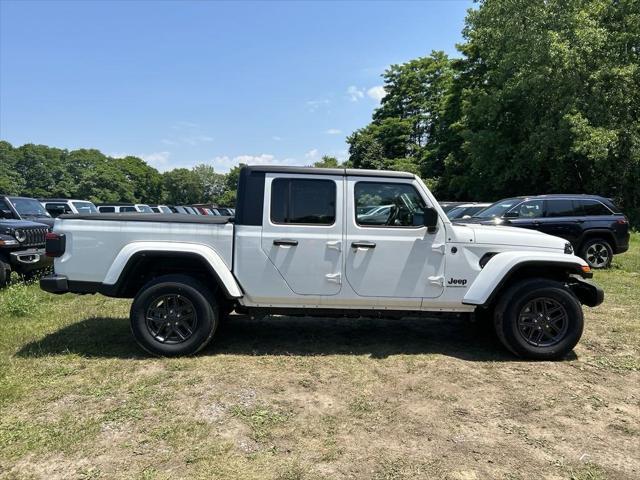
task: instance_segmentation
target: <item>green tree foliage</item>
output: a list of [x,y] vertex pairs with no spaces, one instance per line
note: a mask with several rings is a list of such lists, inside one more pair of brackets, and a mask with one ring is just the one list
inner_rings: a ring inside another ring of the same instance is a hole
[[429,181],[441,198],[491,200],[510,195],[558,192],[594,193],[614,197],[636,223],[640,222],[640,4],[637,0],[549,0],[542,2],[523,0],[485,0],[468,14],[464,31],[465,43],[458,47],[463,55],[462,59],[449,59],[441,52],[391,67],[383,74],[386,93],[370,124],[348,137],[351,164],[365,168],[400,168],[416,172]]
[[199,177],[194,171],[184,168],[178,168],[164,173],[163,176],[164,187],[166,194],[165,198],[168,203],[177,205],[199,203],[202,197],[202,185]]
[[467,42],[460,48],[466,57],[459,133],[463,139],[461,159],[464,167],[457,185],[472,196],[496,197],[518,193],[541,193],[554,191],[595,193],[615,197],[627,211],[640,206],[639,170],[640,163],[640,3],[636,0],[548,0],[544,2],[486,0],[479,9],[469,13],[464,32]]
[[163,193],[163,182],[162,175],[154,168],[150,166],[142,159],[132,156],[121,158],[113,159],[113,166],[119,170],[125,177],[128,183],[131,184],[134,198],[141,199],[149,203],[157,203],[162,201]]
[[314,163],[312,167],[321,168],[338,168],[341,166],[337,158],[336,158],[332,156],[324,155],[322,157],[320,161]]
[[380,107],[375,111],[372,122],[367,126],[353,133],[347,140],[349,144],[350,162],[355,168],[406,170],[420,174],[425,178],[441,176],[444,170],[444,158],[441,154],[442,138],[449,133],[443,120],[447,102],[454,76],[454,63],[442,52],[432,52],[429,56],[416,59],[401,65],[393,65],[383,74],[385,94]]
[[198,178],[201,185],[201,189],[202,193],[201,198],[201,202],[212,203],[216,203],[221,196],[227,191],[227,187],[225,175],[216,173],[211,165],[201,164],[194,167],[192,170]]

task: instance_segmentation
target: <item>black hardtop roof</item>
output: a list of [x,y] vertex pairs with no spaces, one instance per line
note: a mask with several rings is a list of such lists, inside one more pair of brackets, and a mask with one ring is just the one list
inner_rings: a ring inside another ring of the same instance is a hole
[[281,173],[326,175],[343,176],[358,176],[381,177],[408,178],[415,179],[415,175],[405,172],[382,170],[351,169],[347,168],[323,168],[299,166],[254,165],[247,165],[242,168],[250,172]]

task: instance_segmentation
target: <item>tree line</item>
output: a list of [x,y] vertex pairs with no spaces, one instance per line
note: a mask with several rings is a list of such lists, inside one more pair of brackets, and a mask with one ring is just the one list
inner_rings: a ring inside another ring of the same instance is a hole
[[6,141],[0,141],[0,193],[37,197],[58,197],[87,199],[97,203],[110,202],[134,202],[180,204],[213,203],[223,206],[234,206],[239,167],[235,167],[226,175],[215,172],[211,165],[201,164],[190,169],[178,168],[162,173],[138,157],[112,158],[94,149],[67,150],[40,145],[27,144],[19,147],[14,147]]
[[408,170],[420,175],[439,198],[454,200],[496,200],[507,196],[549,193],[592,193],[614,198],[636,225],[640,225],[640,2],[635,0],[486,0],[468,12],[463,33],[464,43],[457,46],[462,58],[451,58],[441,51],[388,68],[383,76],[386,94],[370,123],[349,136],[349,163],[356,168]]
[[[636,226],[640,225],[640,0],[483,0],[466,16],[459,58],[452,58],[440,51],[388,68],[383,75],[386,94],[367,125],[348,136],[349,157],[342,165],[357,168],[404,170],[419,174],[440,199],[490,201],[509,196],[548,193],[592,193],[614,198]],[[239,168],[224,175],[217,173],[210,165],[202,164],[191,169],[179,168],[162,174],[138,157],[111,158],[96,150],[64,150],[37,145],[25,145],[17,148],[0,141],[0,191],[26,195],[79,197],[99,201],[142,201],[174,204],[204,202],[233,206]],[[325,157],[315,166],[328,167],[340,165],[334,157]]]

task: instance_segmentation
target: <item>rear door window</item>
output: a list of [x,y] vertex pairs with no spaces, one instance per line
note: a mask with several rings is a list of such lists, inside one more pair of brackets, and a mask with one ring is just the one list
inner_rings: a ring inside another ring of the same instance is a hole
[[595,200],[588,200],[577,200],[576,202],[580,205],[583,215],[590,216],[595,216],[612,215],[612,212],[605,206],[601,203]]
[[324,225],[333,225],[336,217],[336,183],[332,180],[326,180],[287,178],[277,178],[272,181],[271,188],[271,221],[276,224],[301,224]]
[[572,199],[554,199],[546,201],[546,217],[565,217],[572,216],[576,215],[574,208]]
[[120,212],[128,213],[129,212],[136,212],[136,211],[135,207],[131,206],[123,206],[125,207],[120,207]]
[[112,207],[107,206],[103,207],[99,207],[99,212],[102,213],[114,213],[115,211],[115,207]]

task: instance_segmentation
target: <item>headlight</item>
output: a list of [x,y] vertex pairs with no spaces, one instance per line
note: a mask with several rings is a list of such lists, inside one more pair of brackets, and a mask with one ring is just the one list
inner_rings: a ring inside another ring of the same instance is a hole
[[566,242],[565,244],[564,251],[565,254],[573,254],[574,252],[572,245],[570,242]]
[[24,230],[20,229],[16,229],[14,232],[14,237],[21,243],[25,241],[27,237],[27,236]]

